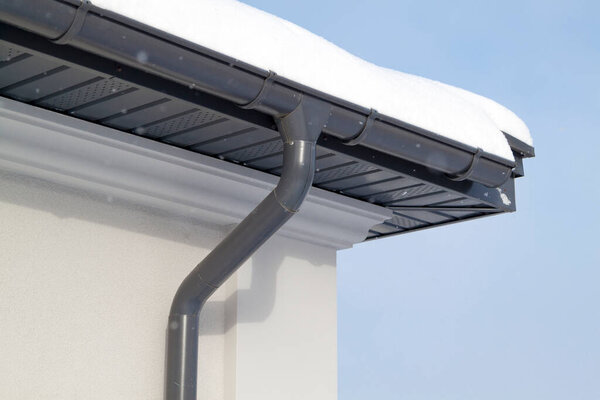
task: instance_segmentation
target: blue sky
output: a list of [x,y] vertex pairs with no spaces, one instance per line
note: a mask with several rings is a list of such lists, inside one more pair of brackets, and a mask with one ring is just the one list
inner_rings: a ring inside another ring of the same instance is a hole
[[453,84],[489,97],[511,108],[527,123],[534,137],[537,157],[525,164],[526,177],[518,180],[516,213],[370,242],[339,253],[339,400],[370,399],[600,399],[600,192],[599,187],[600,128],[600,1],[352,1],[324,0],[318,1],[244,0],[250,4],[301,25],[357,55],[377,64]]

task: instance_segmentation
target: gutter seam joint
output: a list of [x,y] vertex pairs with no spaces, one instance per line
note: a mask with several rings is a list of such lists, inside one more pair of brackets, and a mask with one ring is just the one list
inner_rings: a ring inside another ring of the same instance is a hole
[[354,146],[359,144],[364,141],[364,140],[370,132],[374,124],[375,120],[378,116],[378,112],[374,109],[371,109],[369,114],[361,130],[358,134],[351,138],[343,141],[344,144],[350,146]]
[[277,74],[273,71],[269,71],[268,75],[263,82],[262,86],[255,98],[245,104],[237,105],[243,109],[253,109],[261,105],[263,100],[277,78]]
[[468,179],[476,167],[482,155],[483,151],[481,148],[477,148],[476,152],[473,155],[470,165],[463,171],[452,174],[446,174],[447,178],[454,181],[462,181]]
[[75,14],[71,23],[65,32],[55,39],[51,39],[52,42],[62,45],[67,44],[79,33],[83,25],[88,12],[92,5],[91,0],[82,0],[80,4],[77,8]]

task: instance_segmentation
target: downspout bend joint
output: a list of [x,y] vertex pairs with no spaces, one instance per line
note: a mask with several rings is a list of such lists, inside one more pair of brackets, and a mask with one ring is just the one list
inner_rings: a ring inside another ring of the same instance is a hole
[[327,122],[330,115],[330,106],[326,102],[304,95],[294,110],[284,115],[275,116],[275,120],[284,144],[283,157],[283,166],[279,182],[270,194],[220,243],[192,271],[181,284],[172,302],[167,331],[167,353],[165,381],[165,400],[195,400],[197,383],[198,327],[198,316],[204,303],[246,260],[288,220],[299,210],[312,184],[315,168],[316,142]]

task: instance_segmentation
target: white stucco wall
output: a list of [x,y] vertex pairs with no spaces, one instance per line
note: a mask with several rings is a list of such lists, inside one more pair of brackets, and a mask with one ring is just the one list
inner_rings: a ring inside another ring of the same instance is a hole
[[[131,205],[109,197],[90,194],[14,174],[0,173],[0,399],[162,399],[164,364],[165,325],[172,296],[183,277],[220,239],[228,228],[188,222],[154,210]],[[207,304],[201,318],[199,399],[336,399],[336,339],[335,250],[282,237],[274,237]]]

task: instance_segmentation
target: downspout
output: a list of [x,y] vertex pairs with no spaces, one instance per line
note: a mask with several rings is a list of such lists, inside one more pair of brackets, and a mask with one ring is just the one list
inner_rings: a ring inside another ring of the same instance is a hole
[[329,108],[326,103],[307,96],[300,95],[300,102],[292,112],[275,118],[284,146],[282,174],[276,187],[216,248],[197,265],[181,284],[173,300],[168,321],[167,336],[167,359],[165,379],[165,400],[195,400],[197,390],[198,316],[206,300],[268,239],[288,220],[298,211],[312,184],[314,174],[316,142],[329,117]]

